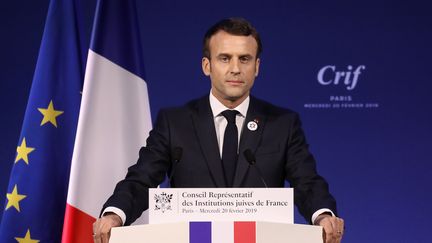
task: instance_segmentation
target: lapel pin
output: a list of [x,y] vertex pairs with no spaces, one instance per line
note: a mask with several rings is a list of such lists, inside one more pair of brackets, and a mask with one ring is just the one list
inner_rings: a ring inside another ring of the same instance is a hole
[[258,127],[258,120],[254,119],[253,121],[249,121],[247,125],[247,128],[251,131],[256,131]]

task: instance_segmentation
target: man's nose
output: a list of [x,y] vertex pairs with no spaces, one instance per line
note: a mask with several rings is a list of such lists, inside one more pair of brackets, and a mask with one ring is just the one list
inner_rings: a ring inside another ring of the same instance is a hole
[[232,59],[230,65],[230,72],[233,74],[239,74],[240,72],[239,60],[235,59]]

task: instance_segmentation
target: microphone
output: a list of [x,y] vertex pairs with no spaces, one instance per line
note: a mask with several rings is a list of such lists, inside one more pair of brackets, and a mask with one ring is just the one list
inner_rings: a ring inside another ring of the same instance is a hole
[[174,147],[172,151],[172,166],[171,173],[169,175],[168,179],[171,181],[172,178],[175,172],[175,170],[177,165],[180,161],[182,156],[183,150],[181,147]]
[[265,188],[269,188],[268,187],[260,170],[256,165],[255,167],[256,161],[256,159],[254,155],[250,149],[247,149],[243,152],[244,156],[251,167],[255,168],[260,178],[260,179],[265,187]]

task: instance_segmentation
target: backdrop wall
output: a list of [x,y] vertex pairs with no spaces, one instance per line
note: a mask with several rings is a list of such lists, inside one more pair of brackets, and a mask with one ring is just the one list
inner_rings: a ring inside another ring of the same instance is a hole
[[[206,94],[209,89],[209,80],[201,73],[201,39],[207,28],[222,17],[243,16],[252,22],[262,35],[264,47],[260,73],[253,90],[253,95],[299,112],[312,150],[318,162],[318,170],[329,181],[332,192],[338,201],[339,213],[347,221],[344,242],[428,242],[428,223],[432,217],[431,201],[432,197],[429,180],[432,176],[432,165],[430,157],[432,130],[432,115],[428,93],[431,89],[432,43],[432,5],[426,1],[322,1],[315,3],[308,1],[235,1],[221,0],[216,2],[198,1],[138,1],[143,40],[146,73],[153,119],[161,107],[180,105],[191,99]],[[2,106],[0,152],[0,205],[4,203],[9,173],[13,162],[43,29],[48,3],[44,1],[6,2],[0,3],[1,47],[0,98]],[[89,31],[94,9],[94,1],[89,1],[86,6]],[[305,222],[298,214],[296,222]]]

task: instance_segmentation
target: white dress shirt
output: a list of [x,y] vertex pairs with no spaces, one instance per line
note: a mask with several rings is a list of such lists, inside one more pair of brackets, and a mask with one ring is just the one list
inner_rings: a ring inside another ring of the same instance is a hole
[[[211,110],[212,110],[214,121],[216,134],[219,148],[220,155],[222,158],[222,152],[224,137],[225,130],[227,125],[227,121],[225,117],[221,113],[229,108],[225,106],[210,92],[209,98]],[[240,142],[240,138],[247,111],[249,106],[250,99],[249,96],[239,105],[231,110],[235,110],[239,112],[236,117],[236,124],[238,131],[238,143]]]

